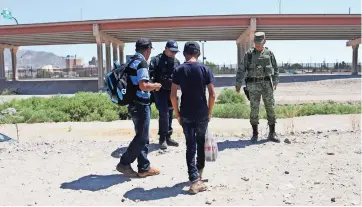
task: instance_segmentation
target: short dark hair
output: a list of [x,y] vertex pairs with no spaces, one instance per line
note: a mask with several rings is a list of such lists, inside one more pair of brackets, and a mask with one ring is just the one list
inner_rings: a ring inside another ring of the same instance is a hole
[[200,47],[198,43],[196,42],[186,42],[184,48],[184,54],[190,55],[193,56],[199,56],[200,54]]
[[195,57],[195,56],[199,56],[200,55],[200,51],[184,51],[184,54]]
[[136,43],[135,48],[136,46],[136,52],[137,52],[141,53],[145,51],[149,48],[153,48],[152,45],[152,41],[148,38],[141,38],[137,40]]
[[150,48],[148,48],[138,47],[140,48],[136,48],[135,51],[142,54],[143,53],[148,49]]

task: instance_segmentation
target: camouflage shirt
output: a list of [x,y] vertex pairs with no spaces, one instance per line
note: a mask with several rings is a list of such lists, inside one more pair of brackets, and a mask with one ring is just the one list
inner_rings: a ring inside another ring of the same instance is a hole
[[[275,57],[272,51],[265,47],[263,51],[259,52],[254,49],[255,48],[250,48],[245,54],[243,59],[238,67],[237,73],[236,76],[236,86],[238,87],[242,87],[240,86],[245,85],[245,79],[248,75],[248,71],[251,69],[255,70],[257,69],[250,67],[253,63],[252,53],[255,52],[255,54],[259,55],[262,53],[267,54],[270,58],[271,63],[271,67],[274,69],[273,74],[274,75],[271,75],[273,81],[273,85],[276,86],[279,82],[279,71]],[[253,72],[257,73],[256,71]],[[254,64],[256,64],[255,61]]]

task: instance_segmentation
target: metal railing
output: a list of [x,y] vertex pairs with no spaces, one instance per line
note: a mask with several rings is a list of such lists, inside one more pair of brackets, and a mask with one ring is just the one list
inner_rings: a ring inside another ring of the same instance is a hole
[[[86,67],[84,68],[74,68],[54,69],[50,69],[18,68],[17,75],[19,79],[35,79],[39,78],[54,79],[60,79],[83,78],[98,77],[98,69],[95,67]],[[337,63],[282,63],[278,65],[280,73],[290,73],[294,74],[303,73],[321,73],[352,72],[352,63],[335,64]],[[213,71],[214,75],[221,75],[236,74],[237,70],[237,64],[227,64],[219,65],[208,63],[206,65]],[[7,70],[5,75],[9,79],[11,79],[13,75],[11,70]],[[358,68],[358,72],[361,72],[361,63],[359,63]]]

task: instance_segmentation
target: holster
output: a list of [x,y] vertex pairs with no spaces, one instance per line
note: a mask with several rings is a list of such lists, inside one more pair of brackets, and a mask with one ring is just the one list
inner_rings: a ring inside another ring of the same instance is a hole
[[249,101],[250,101],[249,92],[246,86],[245,88],[244,86],[243,91],[244,89],[244,93]]

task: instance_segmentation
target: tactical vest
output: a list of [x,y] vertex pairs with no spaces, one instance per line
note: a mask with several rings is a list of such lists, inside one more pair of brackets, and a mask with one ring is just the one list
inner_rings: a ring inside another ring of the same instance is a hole
[[180,64],[179,63],[176,58],[172,58],[168,57],[162,53],[157,56],[155,68],[156,68],[155,73],[155,82],[161,83],[163,89],[169,90],[171,89],[172,81],[172,75],[174,67],[176,67]]
[[267,48],[265,47],[262,52],[258,52],[255,48],[248,51],[248,55],[249,65],[248,70],[247,77],[264,77],[274,75],[274,69],[272,65],[271,58],[271,51]]

